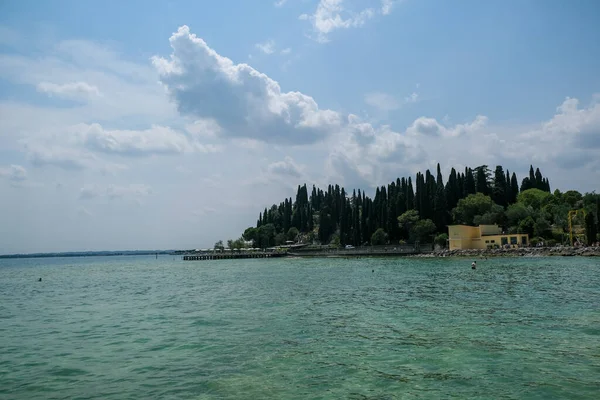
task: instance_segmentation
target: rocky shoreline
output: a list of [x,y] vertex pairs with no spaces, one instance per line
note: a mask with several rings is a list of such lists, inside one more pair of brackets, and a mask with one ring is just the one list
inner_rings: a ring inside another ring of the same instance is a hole
[[412,257],[467,257],[471,258],[486,257],[538,257],[561,256],[582,256],[587,257],[596,256],[600,256],[600,247],[525,247],[523,248],[495,249],[474,249],[452,250],[445,249],[409,256]]

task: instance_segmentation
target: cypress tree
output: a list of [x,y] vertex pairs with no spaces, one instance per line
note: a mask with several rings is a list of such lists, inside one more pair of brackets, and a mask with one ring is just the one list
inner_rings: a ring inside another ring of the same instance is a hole
[[494,181],[492,194],[492,198],[495,203],[503,206],[504,208],[507,204],[506,199],[506,185],[507,187],[506,178],[502,166],[498,165],[495,170],[494,177]]
[[489,195],[490,193],[488,181],[488,169],[487,165],[483,165],[476,168],[475,169],[476,174],[475,177],[476,188],[476,192],[481,193],[485,195]]
[[458,201],[459,195],[458,181],[456,171],[454,168],[452,168],[445,188],[446,196],[446,202],[448,210],[453,209],[456,205]]
[[447,218],[448,212],[446,198],[446,191],[444,185],[440,167],[440,165],[438,162],[437,169],[437,176],[436,189],[434,201],[435,219],[434,221],[436,225],[439,232],[443,232],[447,223]]
[[408,180],[406,196],[406,210],[410,210],[415,208],[414,200],[415,196],[412,181],[410,176]]
[[517,197],[519,193],[519,188],[516,173],[513,172],[510,183],[511,185],[511,198],[509,203],[512,204],[516,203]]
[[473,174],[473,170],[470,168],[466,168],[465,177],[465,183],[464,188],[465,192],[463,197],[467,197],[470,194],[475,194],[476,192],[476,188],[475,179]]
[[437,187],[436,181],[435,177],[431,174],[429,170],[426,170],[426,194],[427,192],[426,201],[426,209],[427,213],[425,218],[435,221],[435,213],[434,206]]
[[535,188],[545,191],[545,183],[539,168],[536,168],[535,175]]

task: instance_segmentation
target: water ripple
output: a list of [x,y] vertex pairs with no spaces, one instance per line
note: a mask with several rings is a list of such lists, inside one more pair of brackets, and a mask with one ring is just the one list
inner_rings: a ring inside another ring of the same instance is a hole
[[600,355],[597,344],[600,333],[600,265],[596,260],[581,258],[489,259],[473,272],[464,260],[407,259],[247,260],[184,262],[170,258],[132,257],[68,259],[0,260],[0,397],[8,399],[188,399],[305,399],[490,398],[594,398],[600,390]]

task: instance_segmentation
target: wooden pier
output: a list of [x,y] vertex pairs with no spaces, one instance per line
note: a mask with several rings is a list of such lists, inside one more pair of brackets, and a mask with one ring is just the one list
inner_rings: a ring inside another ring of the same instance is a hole
[[234,259],[241,259],[264,258],[286,257],[287,253],[263,252],[242,252],[240,253],[210,253],[187,255],[183,255],[182,258],[185,261],[215,260]]

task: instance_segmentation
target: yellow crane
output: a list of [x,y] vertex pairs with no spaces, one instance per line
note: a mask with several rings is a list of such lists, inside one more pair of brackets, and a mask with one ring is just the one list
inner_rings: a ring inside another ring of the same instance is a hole
[[570,242],[572,247],[573,245],[573,235],[572,218],[578,214],[578,213],[582,213],[585,221],[585,218],[586,214],[584,209],[579,209],[577,210],[570,210],[568,213],[569,226],[570,238]]

